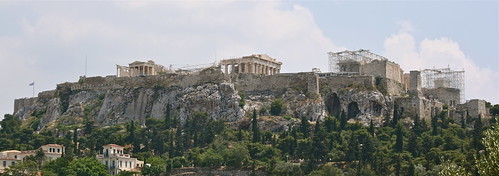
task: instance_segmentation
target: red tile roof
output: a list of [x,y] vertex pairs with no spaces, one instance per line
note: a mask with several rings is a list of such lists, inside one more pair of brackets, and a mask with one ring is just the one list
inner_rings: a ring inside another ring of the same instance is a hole
[[125,147],[115,144],[108,144],[103,146],[107,146],[118,147],[123,148]]

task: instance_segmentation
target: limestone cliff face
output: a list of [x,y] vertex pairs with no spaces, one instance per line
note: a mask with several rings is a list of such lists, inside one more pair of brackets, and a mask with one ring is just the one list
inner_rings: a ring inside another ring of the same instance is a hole
[[[47,113],[40,119],[40,129],[48,124],[56,122],[69,125],[83,122],[85,118],[95,121],[97,125],[103,126],[132,121],[137,121],[143,125],[147,117],[158,118],[164,118],[166,114],[168,105],[170,108],[170,113],[176,117],[183,123],[188,117],[197,112],[207,112],[212,119],[218,120],[235,121],[241,119],[244,115],[243,109],[239,105],[240,98],[237,92],[231,84],[224,83],[220,84],[208,83],[197,86],[182,88],[177,87],[163,88],[159,87],[151,88],[119,89],[104,91],[94,91],[90,90],[71,92],[65,92],[66,96],[53,97],[46,103],[42,103],[38,102],[28,108],[19,110],[16,114],[19,115],[23,114],[27,116],[37,109],[45,109]],[[67,102],[66,106],[63,102]],[[60,101],[65,98],[66,100]]]
[[[145,77],[123,78],[102,77],[86,78],[76,83],[67,83],[59,84],[57,90],[40,93],[37,98],[23,99],[16,100],[15,115],[22,119],[27,119],[34,114],[38,114],[40,122],[39,129],[50,127],[55,124],[69,125],[80,124],[87,120],[95,121],[95,125],[104,126],[135,121],[144,126],[146,117],[163,119],[168,112],[170,116],[177,118],[182,124],[189,117],[198,112],[207,112],[211,119],[239,123],[243,123],[252,113],[256,109],[260,115],[270,117],[270,107],[272,102],[280,99],[283,103],[282,116],[287,116],[270,127],[274,130],[286,129],[286,125],[293,122],[283,122],[292,117],[298,118],[305,117],[312,121],[322,119],[328,115],[337,115],[343,110],[350,119],[358,120],[366,124],[372,119],[390,114],[393,103],[391,96],[382,94],[374,86],[374,78],[368,77],[333,77],[325,79],[320,83],[317,75],[310,73],[282,74],[270,76],[246,74],[241,74],[229,76],[221,74],[219,70],[211,69],[200,72],[198,75],[169,75]],[[354,82],[353,86],[348,82]]]

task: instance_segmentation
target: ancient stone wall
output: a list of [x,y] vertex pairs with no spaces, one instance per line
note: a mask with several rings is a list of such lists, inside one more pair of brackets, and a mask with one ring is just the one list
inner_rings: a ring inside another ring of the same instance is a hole
[[383,78],[376,78],[376,83],[379,87],[381,92],[386,93],[389,95],[393,96],[397,96],[404,95],[406,91],[405,92],[405,88],[404,84],[401,83],[391,79]]
[[443,103],[426,99],[425,99],[421,97],[410,96],[406,97],[399,97],[395,99],[395,103],[401,110],[403,114],[403,117],[411,116],[412,119],[417,113],[421,119],[423,119],[430,120],[432,116],[436,115],[439,112],[443,109]]
[[451,88],[447,88],[439,87],[441,88],[431,89],[423,89],[424,95],[429,99],[436,99],[441,102],[449,106],[456,106],[460,101],[460,91],[459,89]]
[[485,100],[473,99],[466,102],[467,103],[457,105],[457,109],[459,109],[463,110],[463,109],[467,110],[469,116],[473,118],[478,118],[478,116],[481,116],[482,118],[486,118],[489,114],[485,105]]
[[202,71],[197,74],[185,75],[173,74],[157,75],[141,77],[92,77],[88,78],[82,77],[78,82],[74,83],[65,83],[57,85],[58,89],[63,88],[68,88],[71,90],[92,90],[101,91],[114,89],[131,88],[137,88],[141,87],[145,88],[164,87],[181,87],[183,88],[198,85],[209,82],[214,83],[220,83],[224,82],[224,77],[221,71],[217,69],[211,68]]
[[328,77],[320,78],[320,85],[319,87],[321,92],[326,91],[333,90],[337,90],[341,88],[349,87],[355,85],[359,85],[364,87],[368,89],[374,88],[375,86],[375,78],[372,76],[330,76]]
[[387,60],[374,60],[361,66],[360,71],[361,74],[372,75],[372,76],[386,78],[394,80],[400,83],[403,83],[403,72],[399,65],[395,63],[391,62]]
[[34,97],[30,98],[25,98],[15,99],[14,102],[14,113],[15,113],[24,108],[28,108],[34,105],[36,102],[38,98],[37,97]]
[[[235,86],[238,91],[246,92],[261,91],[282,92],[289,88],[291,89],[300,90],[304,93],[308,92],[309,87],[308,82],[309,77],[315,75],[312,73],[288,73],[284,74],[280,74],[268,76],[268,75],[243,74],[233,75],[230,80]],[[312,85],[311,88],[315,86]]]

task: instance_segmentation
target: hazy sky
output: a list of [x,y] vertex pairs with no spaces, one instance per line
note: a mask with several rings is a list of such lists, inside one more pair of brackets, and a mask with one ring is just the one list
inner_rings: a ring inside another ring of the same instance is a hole
[[26,1],[18,2],[0,1],[0,57],[2,90],[0,94],[0,114],[13,113],[13,99],[32,96],[32,87],[27,86],[34,81],[36,92],[55,89],[57,83],[76,82],[85,72],[85,58],[88,58],[88,76],[103,76],[116,74],[116,64],[125,65],[136,60],[155,60],[158,64],[180,66],[206,64],[223,59],[259,53],[265,53],[283,62],[283,72],[311,71],[314,66],[327,71],[328,58],[326,52],[331,51],[368,49],[400,64],[405,71],[416,69],[449,67],[453,70],[466,70],[466,99],[480,98],[499,104],[499,11],[499,1],[414,1],[408,2],[386,1],[205,1],[146,1],[142,2],[112,1],[96,2]]

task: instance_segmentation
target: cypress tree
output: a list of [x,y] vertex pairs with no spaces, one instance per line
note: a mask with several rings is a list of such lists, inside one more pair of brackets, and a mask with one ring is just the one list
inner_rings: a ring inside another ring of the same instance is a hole
[[397,127],[396,125],[396,132],[395,130],[396,136],[396,141],[394,146],[395,152],[400,153],[403,151],[403,128],[401,123],[398,123]]
[[307,118],[304,116],[301,118],[300,131],[303,135],[304,138],[308,138],[310,134],[310,125]]
[[340,130],[345,130],[346,126],[348,120],[345,112],[343,110],[341,111],[340,120]]
[[369,131],[371,135],[371,136],[375,137],[374,136],[375,131],[373,121],[371,118],[370,122]]
[[256,143],[260,141],[260,137],[257,118],[256,109],[253,110],[252,123],[252,127],[253,137],[252,142]]

